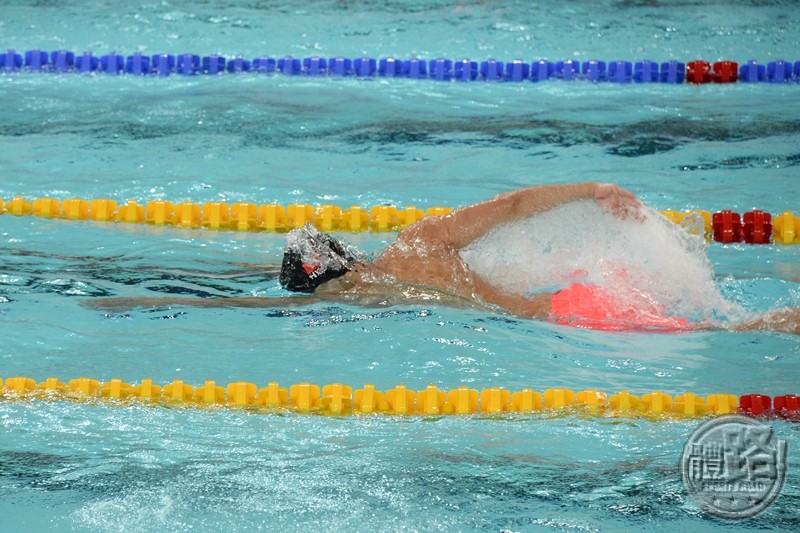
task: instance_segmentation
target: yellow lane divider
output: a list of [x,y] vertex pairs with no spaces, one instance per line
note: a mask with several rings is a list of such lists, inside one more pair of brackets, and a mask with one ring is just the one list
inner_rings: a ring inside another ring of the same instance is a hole
[[[61,201],[51,198],[38,198],[31,201],[19,196],[7,201],[0,199],[0,214],[93,221],[176,226],[183,228],[202,228],[221,230],[284,232],[311,223],[323,232],[387,232],[398,231],[427,216],[443,216],[452,212],[453,208],[437,206],[422,210],[413,205],[402,208],[386,205],[373,206],[369,209],[355,205],[349,208],[328,204],[314,206],[300,203],[286,206],[274,203],[269,204],[208,202],[201,204],[186,202],[175,203],[163,200],[148,201],[143,205],[132,199],[122,205],[111,199],[90,199],[71,198]],[[693,234],[701,234],[710,240],[726,243],[733,242],[795,244],[800,242],[800,217],[787,210],[776,216],[756,210],[741,215],[727,210],[714,213],[702,210],[683,211],[662,210],[664,216]]]
[[564,388],[552,388],[541,392],[528,388],[515,391],[495,387],[478,390],[463,386],[450,390],[442,390],[433,384],[418,392],[399,384],[390,390],[380,391],[370,384],[354,391],[353,387],[339,383],[320,386],[309,383],[298,383],[286,388],[274,382],[260,388],[253,382],[233,382],[224,387],[210,380],[197,388],[179,379],[160,386],[148,378],[135,385],[115,379],[105,382],[85,377],[62,382],[53,377],[38,383],[28,377],[12,377],[0,382],[0,398],[7,400],[34,399],[57,399],[79,401],[145,402],[153,404],[192,407],[232,407],[271,411],[280,410],[338,416],[357,414],[418,415],[426,416],[437,415],[523,413],[541,413],[553,415],[565,409],[596,416],[702,417],[741,412],[757,415],[769,413],[795,419],[800,413],[800,396],[789,394],[772,398],[757,393],[738,397],[731,394],[711,394],[704,397],[688,392],[675,396],[658,391],[635,395],[623,390],[613,394],[591,389],[577,392]]
[[402,208],[382,205],[366,209],[357,205],[347,209],[328,204],[316,206],[306,204],[293,204],[286,206],[273,203],[261,205],[243,202],[230,204],[219,202],[208,202],[201,205],[190,202],[174,203],[162,200],[153,200],[141,206],[135,199],[119,206],[115,200],[105,199],[88,200],[75,198],[61,201],[50,198],[41,198],[29,201],[22,197],[16,197],[9,201],[0,200],[0,212],[20,216],[31,215],[46,218],[54,218],[177,226],[185,228],[204,228],[220,230],[260,231],[285,232],[312,222],[322,231],[397,231],[427,216],[441,216],[450,213],[452,209],[444,207],[432,207],[424,211],[413,206]]

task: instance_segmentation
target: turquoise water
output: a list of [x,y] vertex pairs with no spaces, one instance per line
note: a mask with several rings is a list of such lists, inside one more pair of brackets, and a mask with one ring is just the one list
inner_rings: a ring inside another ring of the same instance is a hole
[[[19,73],[0,76],[1,197],[110,198],[117,200],[296,202],[371,205],[462,206],[519,186],[589,179],[621,183],[655,209],[797,210],[800,113],[797,85],[653,86],[575,83],[499,84],[255,76],[142,78]],[[693,531],[794,530],[798,528],[797,424],[769,422],[789,445],[789,476],[782,495],[763,515],[745,522],[721,522],[702,515],[683,491],[678,470],[681,449],[697,422],[597,418],[365,417],[337,418],[33,401],[0,403],[0,529],[102,531],[216,528],[230,530],[335,530]],[[798,338],[770,333],[701,332],[681,335],[584,331],[479,312],[420,305],[375,310],[332,304],[270,310],[155,309],[107,315],[80,306],[88,297],[174,294],[284,296],[277,284],[252,266],[280,261],[282,236],[65,221],[0,216],[0,377],[73,378],[173,381],[315,383],[391,386],[552,388],[711,393],[798,394]],[[344,3],[294,4],[160,3],[122,6],[40,3],[7,7],[0,28],[5,48],[110,52],[297,55],[561,59],[798,60],[798,16],[790,3],[592,3]],[[707,250],[717,288],[748,313],[800,304],[800,264],[797,247],[711,244]],[[353,234],[346,238],[367,252],[378,252],[393,235]],[[599,224],[572,236],[577,244],[598,241]],[[655,274],[695,272],[676,262],[654,268]],[[642,254],[610,248],[623,263]],[[684,283],[700,299],[702,278]]]

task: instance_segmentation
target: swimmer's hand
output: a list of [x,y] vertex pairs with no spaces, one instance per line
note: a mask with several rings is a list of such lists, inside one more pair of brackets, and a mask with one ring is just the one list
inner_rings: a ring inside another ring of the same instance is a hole
[[618,218],[624,220],[631,217],[637,220],[643,220],[643,215],[641,210],[642,204],[634,194],[614,184],[594,183],[593,190],[593,195],[594,199],[598,204]]

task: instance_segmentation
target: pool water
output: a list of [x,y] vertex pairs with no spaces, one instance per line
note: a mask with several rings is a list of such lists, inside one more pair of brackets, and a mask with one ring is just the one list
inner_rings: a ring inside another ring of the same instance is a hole
[[[254,74],[157,78],[12,73],[0,75],[1,196],[192,201],[458,207],[521,186],[584,180],[613,181],[633,191],[652,209],[799,210],[800,104],[797,84],[651,85],[571,82],[523,83],[449,83],[404,79],[336,79]],[[768,423],[789,446],[787,482],[779,499],[759,517],[728,523],[703,515],[684,492],[679,473],[680,451],[699,420],[587,417],[573,412],[550,416],[336,417],[32,400],[0,402],[0,530],[149,531],[208,528],[231,530],[658,531],[786,531],[799,529],[798,425],[776,419]],[[416,305],[373,309],[330,304],[270,309],[157,308],[110,314],[87,309],[80,303],[101,296],[288,296],[258,266],[281,261],[283,235],[19,217],[0,215],[0,377],[123,379],[128,382],[228,382],[373,384],[382,391],[402,383],[414,390],[494,387],[649,392],[798,394],[798,337],[763,332],[607,333],[564,327],[480,311]],[[798,60],[800,17],[789,2],[686,3],[588,2],[396,3],[348,2],[257,4],[167,2],[135,5],[37,2],[6,7],[0,28],[6,48],[111,52],[334,56],[640,60]],[[800,305],[800,250],[788,245],[711,244],[688,252],[663,236],[632,247],[602,236],[619,228],[568,212],[557,224],[553,243],[534,226],[511,258],[527,258],[539,245],[582,250],[581,261],[642,265],[651,285],[665,280],[689,294],[698,313],[713,313],[718,294],[743,314]],[[342,236],[367,253],[379,253],[395,234],[357,233]],[[532,255],[538,273],[559,271],[554,257]]]

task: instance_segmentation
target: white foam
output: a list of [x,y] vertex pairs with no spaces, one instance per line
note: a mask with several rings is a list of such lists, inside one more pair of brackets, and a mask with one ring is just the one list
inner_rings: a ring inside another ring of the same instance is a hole
[[715,283],[704,240],[667,220],[657,212],[646,207],[641,211],[645,220],[618,219],[592,201],[577,201],[529,218],[495,228],[483,237],[462,250],[462,257],[478,274],[505,290],[522,294],[557,290],[577,281],[600,285],[621,296],[646,295],[665,307],[669,313],[698,319],[734,319],[744,314],[739,307],[724,299]]
[[291,231],[286,235],[286,250],[292,250],[300,255],[301,260],[304,264],[316,266],[316,274],[321,274],[330,268],[340,270],[347,266],[348,260],[337,253],[329,244],[322,235],[311,223]]

